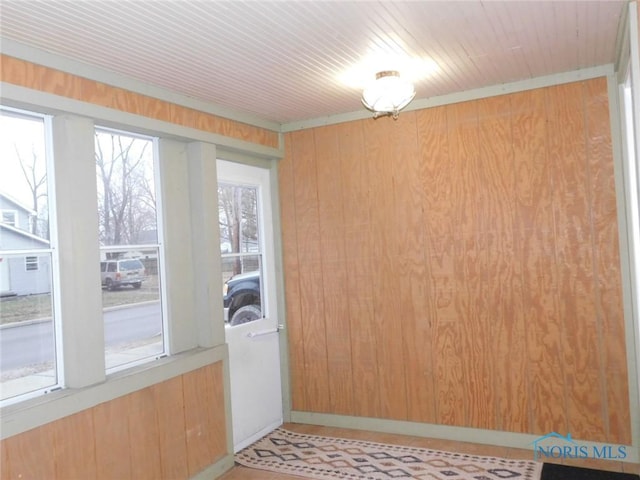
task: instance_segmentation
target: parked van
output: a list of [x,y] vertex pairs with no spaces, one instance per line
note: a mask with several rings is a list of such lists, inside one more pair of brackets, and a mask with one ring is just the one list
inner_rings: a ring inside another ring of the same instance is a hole
[[101,274],[101,278],[102,286],[110,290],[114,290],[123,286],[129,285],[136,289],[140,288],[145,275],[145,268],[141,261],[137,259],[115,259],[100,262]]

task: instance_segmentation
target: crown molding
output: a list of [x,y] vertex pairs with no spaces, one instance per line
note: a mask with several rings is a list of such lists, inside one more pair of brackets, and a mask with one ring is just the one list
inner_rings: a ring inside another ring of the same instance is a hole
[[[567,83],[607,76],[615,71],[612,63],[600,66],[533,78],[525,80],[496,85],[428,98],[416,99],[400,113],[428,108],[513,93]],[[368,111],[353,112],[282,124],[281,132],[288,132],[364,119],[372,118],[372,114]]]

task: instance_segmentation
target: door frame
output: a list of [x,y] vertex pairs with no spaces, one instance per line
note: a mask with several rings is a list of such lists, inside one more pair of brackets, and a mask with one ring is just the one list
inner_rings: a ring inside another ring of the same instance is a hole
[[[255,167],[264,171],[265,179],[268,183],[270,196],[262,195],[262,201],[269,201],[271,208],[271,222],[263,222],[265,242],[263,254],[263,269],[268,282],[272,284],[274,292],[265,299],[269,304],[266,310],[269,316],[274,318],[280,329],[279,338],[279,359],[281,388],[282,418],[284,423],[289,422],[291,418],[288,343],[285,313],[286,308],[284,289],[285,284],[284,279],[279,191],[278,170],[278,159],[265,159],[253,157],[234,152],[217,151],[217,159],[243,167]],[[229,425],[232,429],[233,412],[231,408]],[[231,371],[229,367],[229,389],[231,385]],[[217,167],[217,181],[222,175]],[[236,442],[231,431],[232,444]],[[226,179],[233,180],[233,175],[229,175]],[[271,245],[266,244],[270,238]]]

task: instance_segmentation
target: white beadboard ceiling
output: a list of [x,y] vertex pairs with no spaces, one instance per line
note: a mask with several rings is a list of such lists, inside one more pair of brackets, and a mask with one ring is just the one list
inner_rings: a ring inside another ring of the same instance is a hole
[[359,88],[345,85],[339,77],[373,51],[392,51],[433,61],[440,67],[437,72],[416,82],[417,98],[427,98],[548,75],[615,63],[617,30],[628,1],[361,1],[287,1],[115,0],[71,1],[57,0],[0,0],[0,33],[2,37],[248,115],[281,124],[362,110]]

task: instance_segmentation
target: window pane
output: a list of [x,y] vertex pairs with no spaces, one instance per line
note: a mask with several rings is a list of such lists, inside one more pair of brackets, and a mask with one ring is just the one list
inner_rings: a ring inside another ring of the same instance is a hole
[[158,244],[158,239],[153,150],[153,143],[151,139],[125,135],[116,132],[97,130],[95,142],[100,238],[102,246],[134,245],[141,244]]
[[45,155],[45,128],[43,118],[16,111],[2,109],[0,114],[0,165],[2,173],[0,179],[0,304],[0,400],[5,400],[33,392],[42,391],[57,385],[55,338],[55,319],[52,295],[55,287],[52,265],[52,251],[49,239],[49,223],[47,177],[47,163]]
[[52,295],[51,294],[51,254],[42,254],[38,256],[41,267],[38,271],[24,271],[24,255],[14,255],[0,254],[0,290],[3,294],[0,298],[0,358],[1,400],[47,388],[57,384]]
[[101,271],[102,298],[105,329],[105,355],[107,369],[123,368],[133,362],[154,359],[164,354],[164,342],[159,263],[159,247],[157,227],[153,148],[153,140],[113,131],[96,130],[96,170],[98,185],[98,210],[101,246],[101,263],[95,267]]
[[160,285],[158,273],[158,248],[141,251],[125,250],[110,250],[102,253],[105,257],[103,261],[108,267],[105,271],[101,271],[103,311],[105,326],[106,365],[108,369],[149,358],[154,358],[164,353],[162,314],[160,296]]
[[218,195],[220,226],[220,243],[221,253],[259,253],[259,235],[257,206],[258,196],[256,187],[239,185],[221,184],[218,188]]
[[0,233],[3,242],[0,248],[24,248],[25,239],[32,235],[34,240],[28,243],[28,248],[49,248],[49,217],[45,143],[44,122],[42,118],[29,116],[2,109],[0,113],[0,162],[2,173],[0,177],[0,211],[2,211],[2,223],[20,230],[11,236],[4,228]]
[[262,296],[262,258],[260,249],[258,207],[258,189],[254,186],[227,184],[220,184],[218,188],[218,204],[220,224],[220,247],[222,255],[223,297],[225,320],[228,326],[234,326],[263,318]]

